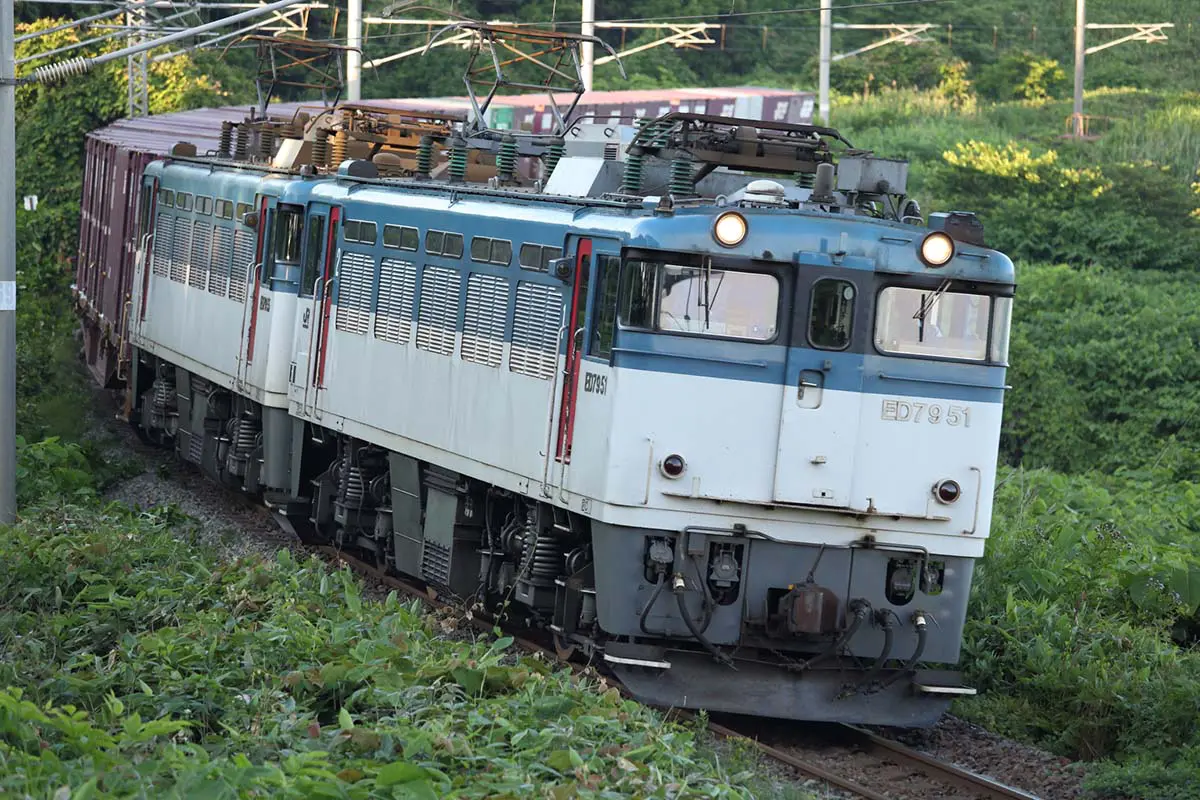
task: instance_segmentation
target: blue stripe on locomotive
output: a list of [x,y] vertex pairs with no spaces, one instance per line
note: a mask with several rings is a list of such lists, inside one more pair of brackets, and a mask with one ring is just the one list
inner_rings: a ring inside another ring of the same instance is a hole
[[[710,235],[716,208],[681,208],[671,215],[655,215],[544,200],[491,199],[472,195],[450,198],[447,210],[422,205],[447,203],[448,193],[437,189],[382,187],[324,179],[282,179],[175,163],[167,170],[152,164],[146,174],[162,177],[164,187],[248,203],[264,188],[283,202],[305,206],[312,202],[342,206],[342,218],[376,222],[375,247],[337,240],[340,249],[372,256],[375,266],[370,311],[378,310],[380,260],[386,256],[415,262],[414,304],[419,302],[424,266],[438,266],[510,279],[505,329],[512,330],[518,281],[563,288],[564,284],[548,274],[519,267],[520,245],[533,243],[565,248],[568,234],[614,239],[623,246],[684,253],[707,253],[793,263],[800,267],[885,272],[1011,285],[1015,274],[1011,260],[996,251],[961,245],[953,263],[935,272],[925,267],[915,253],[924,230],[885,221],[759,209],[746,212],[750,232],[738,248],[718,248]],[[1002,401],[1005,367],[851,352],[819,351],[777,343],[736,342],[620,329],[612,360],[614,367],[755,382],[796,385],[802,365],[797,355],[817,352],[833,366],[827,387],[836,390],[989,402]],[[472,235],[512,241],[512,262],[506,267],[469,260]],[[464,235],[463,256],[457,259],[425,254],[425,232],[432,229]],[[419,231],[417,252],[383,247],[384,225],[412,226]],[[457,328],[463,327],[467,293],[460,291]],[[275,283],[278,291],[298,292],[295,281]],[[334,280],[334,302],[340,295],[340,280]]]

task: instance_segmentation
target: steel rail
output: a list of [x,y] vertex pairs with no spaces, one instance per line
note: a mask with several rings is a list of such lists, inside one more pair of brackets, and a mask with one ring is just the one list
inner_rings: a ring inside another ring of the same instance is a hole
[[709,721],[708,726],[709,730],[723,738],[750,741],[756,749],[773,759],[793,768],[802,773],[836,787],[853,793],[867,800],[892,800],[891,797],[864,786],[810,761],[805,760],[720,724]]
[[977,793],[991,800],[1039,800],[1038,796],[941,760],[897,742],[852,725],[843,725],[845,729],[852,731],[859,742],[868,752],[902,761],[908,766],[932,779]]

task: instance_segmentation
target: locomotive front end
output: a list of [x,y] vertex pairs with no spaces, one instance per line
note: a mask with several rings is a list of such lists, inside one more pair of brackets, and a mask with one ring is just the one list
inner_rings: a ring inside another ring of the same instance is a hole
[[654,703],[798,719],[917,726],[934,723],[956,695],[972,693],[956,671],[973,567],[988,534],[1000,426],[1013,280],[1012,262],[985,246],[972,215],[933,215],[927,227],[837,212],[845,197],[814,204],[808,191],[789,206],[786,189],[757,182],[718,208],[679,209],[643,223],[623,254],[610,370],[588,364],[585,370],[605,373],[613,423],[606,484],[614,508],[592,527],[598,624],[610,637],[603,656],[638,698]]

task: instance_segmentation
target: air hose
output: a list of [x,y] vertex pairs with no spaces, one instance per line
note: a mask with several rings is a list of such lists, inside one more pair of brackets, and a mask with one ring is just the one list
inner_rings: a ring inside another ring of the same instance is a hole
[[910,674],[920,659],[926,646],[928,626],[924,614],[919,612],[913,616],[914,626],[917,630],[917,646],[909,659],[898,672],[883,683],[883,688],[890,686],[902,677]]
[[864,678],[860,686],[866,685],[875,680],[882,670],[885,663],[890,656],[894,638],[893,627],[890,616],[893,612],[885,612],[881,617],[880,622],[884,635],[884,640],[881,653],[872,668]]
[[732,659],[717,649],[704,635],[703,631],[698,628],[687,609],[685,603],[685,582],[681,574],[677,573],[673,581],[673,590],[677,599],[680,615],[693,636],[718,662],[735,669]]
[[655,632],[648,629],[646,625],[646,621],[650,611],[658,599],[666,583],[666,577],[665,572],[660,572],[656,587],[649,600],[641,613],[639,620],[639,626],[643,633],[649,636],[662,636],[665,632]]

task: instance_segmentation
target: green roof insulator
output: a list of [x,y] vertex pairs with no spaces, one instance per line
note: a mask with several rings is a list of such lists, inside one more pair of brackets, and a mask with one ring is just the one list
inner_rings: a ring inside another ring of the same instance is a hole
[[565,143],[560,138],[548,147],[542,158],[544,167],[545,178],[544,180],[548,183],[558,163],[565,153]]
[[798,172],[796,175],[796,185],[801,188],[811,189],[813,186],[815,181],[815,177],[814,173]]
[[416,159],[416,174],[418,178],[429,179],[433,164],[433,138],[427,134],[420,137]]
[[669,186],[671,194],[678,197],[693,196],[695,192],[694,174],[691,161],[683,158],[676,158],[671,161]]
[[628,152],[625,163],[622,184],[622,193],[629,195],[640,195],[642,190],[644,166],[644,152],[640,146],[634,145]]
[[451,182],[463,182],[466,176],[468,163],[468,152],[465,142],[460,139],[453,140],[449,160],[449,173]]
[[497,175],[501,183],[512,182],[515,171],[518,152],[516,139],[511,135],[505,135],[501,140],[500,147],[496,159]]

